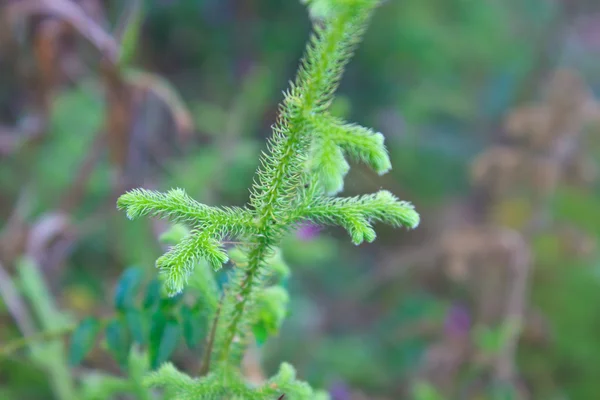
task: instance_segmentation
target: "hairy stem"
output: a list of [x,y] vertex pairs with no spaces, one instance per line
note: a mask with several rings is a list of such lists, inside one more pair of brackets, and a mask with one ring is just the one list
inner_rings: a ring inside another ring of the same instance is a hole
[[[286,230],[286,218],[292,213],[299,199],[295,198],[303,179],[305,156],[308,152],[313,133],[310,121],[312,115],[322,112],[328,105],[341,77],[342,72],[362,34],[376,2],[363,4],[364,9],[359,12],[353,7],[349,7],[332,19],[325,29],[319,29],[311,39],[296,79],[284,101],[281,114],[270,143],[270,149],[277,150],[268,155],[263,154],[250,202],[257,218],[255,240],[248,252],[248,264],[239,281],[231,285],[226,296],[227,318],[222,318],[223,326],[219,329],[220,343],[215,349],[217,362],[223,366],[236,365],[239,358],[233,348],[237,341],[243,347],[249,335],[245,326],[252,318],[251,306],[257,291],[261,288],[264,264],[273,245],[277,244]],[[291,199],[287,205],[281,199]]]
[[223,319],[224,325],[221,332],[222,338],[218,347],[216,357],[216,361],[223,366],[230,365],[237,362],[236,354],[233,354],[233,345],[236,340],[243,341],[247,338],[241,337],[237,337],[242,331],[243,326],[250,317],[248,309],[254,298],[256,293],[260,288],[259,281],[262,274],[261,267],[264,259],[266,259],[269,247],[267,241],[262,241],[255,244],[248,253],[248,265],[245,270],[238,285],[234,284],[227,293],[226,303],[230,313],[229,318]]

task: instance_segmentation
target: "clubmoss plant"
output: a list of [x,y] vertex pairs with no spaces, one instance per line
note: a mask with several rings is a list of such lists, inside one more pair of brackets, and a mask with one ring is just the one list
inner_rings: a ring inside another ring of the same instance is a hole
[[171,222],[188,225],[191,230],[183,239],[157,260],[157,266],[166,288],[172,296],[182,291],[197,264],[202,260],[217,270],[230,259],[222,244],[226,236],[240,241],[245,262],[237,264],[224,293],[220,308],[213,321],[214,340],[210,345],[210,362],[205,365],[203,376],[195,380],[178,371],[170,364],[166,364],[147,380],[150,385],[164,387],[172,399],[219,399],[223,398],[256,399],[276,399],[283,395],[288,399],[314,399],[318,397],[308,385],[295,381],[295,372],[289,364],[283,364],[278,374],[261,386],[255,387],[245,382],[240,371],[240,363],[246,347],[253,336],[252,327],[258,317],[257,308],[277,298],[285,299],[280,290],[266,289],[272,268],[270,263],[283,236],[299,224],[308,221],[324,225],[337,225],[347,230],[356,246],[364,241],[371,242],[377,237],[372,224],[378,222],[415,229],[420,218],[411,204],[399,200],[388,191],[348,198],[332,197],[342,190],[344,178],[349,168],[346,158],[365,163],[381,175],[392,168],[381,133],[334,118],[328,111],[345,67],[362,36],[378,1],[374,0],[332,0],[327,15],[317,22],[295,80],[285,94],[267,151],[263,153],[247,207],[213,207],[196,202],[180,188],[163,193],[141,189],[132,190],[119,198],[118,207],[125,210],[130,219],[146,216],[168,218]]

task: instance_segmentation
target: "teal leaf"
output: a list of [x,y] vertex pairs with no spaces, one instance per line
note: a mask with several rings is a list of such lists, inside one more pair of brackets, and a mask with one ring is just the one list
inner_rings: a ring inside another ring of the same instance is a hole
[[100,322],[93,317],[88,317],[81,322],[71,336],[68,359],[71,366],[76,366],[82,361],[93,347],[95,343],[97,335],[100,329]]
[[186,344],[190,349],[194,349],[198,348],[206,332],[206,323],[200,310],[198,309],[193,309],[186,305],[181,307],[180,312],[182,318],[183,334]]
[[149,346],[150,368],[154,370],[158,367],[158,363],[156,361],[158,354],[159,347],[163,332],[166,325],[167,317],[159,310],[153,314],[151,319],[149,339]]
[[155,306],[159,304],[161,297],[161,283],[158,279],[154,279],[147,285],[145,297],[143,303],[143,308],[146,310],[151,309]]
[[146,340],[145,336],[145,321],[142,314],[139,310],[131,309],[125,313],[125,318],[127,322],[128,327],[133,339],[140,344],[144,344]]
[[124,311],[132,307],[135,299],[136,292],[143,278],[143,272],[140,268],[132,267],[126,270],[122,275],[117,284],[114,298],[115,306],[119,311]]
[[120,319],[114,319],[107,327],[105,333],[108,347],[113,356],[122,368],[125,368],[127,364],[131,343],[131,339],[126,326]]
[[168,360],[170,356],[176,348],[181,334],[181,328],[177,321],[173,318],[167,318],[161,313],[156,313],[153,318],[150,335],[150,343],[149,347],[150,357],[150,365],[151,369],[155,370]]

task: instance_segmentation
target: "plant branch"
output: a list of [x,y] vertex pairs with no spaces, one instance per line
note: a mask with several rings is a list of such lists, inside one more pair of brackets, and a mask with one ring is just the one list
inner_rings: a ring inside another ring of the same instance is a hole
[[[13,281],[0,261],[0,295],[3,299],[10,313],[14,319],[20,331],[26,336],[35,330],[33,320],[24,302],[15,289],[15,286]],[[1,350],[0,354],[4,354]]]
[[38,342],[47,341],[60,338],[74,331],[77,327],[77,325],[70,325],[60,329],[52,331],[43,331],[27,336],[16,339],[9,342],[0,348],[0,357],[6,357],[19,350]]
[[199,373],[200,376],[203,376],[209,373],[210,369],[210,363],[215,336],[220,316],[223,299],[222,295],[218,307],[215,314],[208,339],[207,344],[205,349],[202,364]]

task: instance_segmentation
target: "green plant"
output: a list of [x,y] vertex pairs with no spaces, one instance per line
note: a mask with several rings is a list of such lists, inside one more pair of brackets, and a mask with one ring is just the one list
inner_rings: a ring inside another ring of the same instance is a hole
[[344,177],[350,168],[345,157],[364,162],[380,174],[387,172],[391,167],[382,135],[357,125],[347,123],[330,115],[328,111],[343,71],[363,33],[377,2],[372,0],[343,0],[332,2],[323,26],[317,25],[295,81],[285,95],[273,136],[269,142],[269,151],[263,154],[251,192],[249,204],[245,207],[212,207],[196,202],[179,188],[163,194],[138,188],[119,197],[118,207],[125,210],[130,219],[146,216],[161,217],[190,226],[192,231],[156,261],[166,289],[171,296],[181,293],[201,259],[217,271],[230,259],[221,242],[227,237],[237,238],[242,244],[236,249],[246,262],[238,263],[224,291],[219,311],[215,310],[207,348],[208,356],[203,368],[204,376],[194,379],[178,371],[169,362],[148,378],[148,385],[163,387],[173,399],[204,398],[228,398],[261,399],[285,395],[291,399],[302,398],[313,399],[317,396],[308,385],[296,381],[294,369],[288,364],[283,364],[278,373],[265,384],[253,388],[245,381],[240,371],[241,359],[260,319],[266,331],[280,323],[286,296],[280,287],[267,286],[273,269],[272,259],[281,240],[291,228],[304,221],[341,226],[348,231],[354,243],[371,242],[377,237],[371,224],[380,221],[396,226],[417,227],[420,218],[410,204],[400,201],[386,190],[375,194],[348,198],[330,197],[342,190]]

